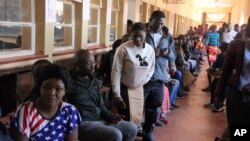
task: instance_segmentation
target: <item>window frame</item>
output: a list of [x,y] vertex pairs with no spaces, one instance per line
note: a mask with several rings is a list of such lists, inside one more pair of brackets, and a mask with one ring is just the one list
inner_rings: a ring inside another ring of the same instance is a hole
[[[30,40],[31,45],[29,50],[20,49],[20,50],[13,49],[7,50],[1,50],[0,53],[0,59],[5,58],[20,56],[33,55],[35,54],[35,44],[36,36],[35,38],[36,33],[35,24],[35,4],[34,0],[27,1],[31,3],[31,21],[29,22],[21,22],[13,21],[15,22],[9,21],[0,21],[0,25],[3,26],[15,26],[26,27],[30,27],[31,29],[31,42]],[[21,0],[20,2],[22,2]]]
[[[111,18],[110,31],[109,31],[110,33],[111,29],[115,29],[115,40],[113,41],[110,41],[110,36],[109,39],[109,43],[112,44],[113,44],[114,41],[117,40],[118,31],[117,33],[118,29],[118,21],[120,9],[120,2],[121,1],[117,0],[117,6],[118,8],[113,7],[114,6],[113,2],[115,1],[112,1],[112,6],[111,14]],[[112,17],[112,12],[115,12],[115,18]],[[112,22],[112,19],[115,19],[115,23],[113,26]]]
[[[75,3],[76,2],[72,1],[56,0],[57,3],[57,1],[62,2],[68,4],[70,4],[72,6],[71,13],[72,11],[71,20],[71,24],[66,24],[56,23],[55,21],[54,30],[56,26],[67,27],[71,27],[72,31],[71,32],[71,45],[69,46],[57,46],[54,44],[53,52],[61,51],[70,50],[75,48]],[[54,42],[55,40],[55,35],[54,37]]]
[[100,13],[102,6],[92,5],[91,4],[90,9],[94,9],[97,10],[97,24],[95,25],[90,25],[88,22],[88,29],[92,27],[96,27],[97,29],[97,33],[96,42],[90,43],[88,43],[88,46],[99,45],[100,43]]

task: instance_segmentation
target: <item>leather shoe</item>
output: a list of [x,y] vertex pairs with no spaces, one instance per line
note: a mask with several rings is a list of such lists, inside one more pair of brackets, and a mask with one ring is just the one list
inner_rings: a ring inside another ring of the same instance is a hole
[[153,131],[148,133],[144,132],[143,138],[143,141],[154,141],[154,135]]
[[203,89],[201,90],[205,92],[210,92],[211,90],[209,86]]
[[179,106],[175,104],[171,104],[171,106],[175,108],[179,108]]
[[163,121],[157,120],[155,124],[155,126],[160,127],[164,127],[165,125],[165,123],[161,122]]
[[139,127],[137,132],[137,136],[142,137],[143,135],[143,131],[142,127]]

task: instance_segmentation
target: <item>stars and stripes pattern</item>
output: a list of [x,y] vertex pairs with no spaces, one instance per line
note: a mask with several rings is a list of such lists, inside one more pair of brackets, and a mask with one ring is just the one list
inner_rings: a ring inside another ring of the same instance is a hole
[[64,141],[65,135],[70,132],[74,131],[81,122],[81,119],[79,114],[76,108],[70,104],[65,102],[62,102],[60,109],[55,115],[53,118],[49,119],[44,118],[37,110],[33,102],[29,101],[18,107],[18,109],[16,113],[15,112],[15,117],[13,121],[14,126],[23,134],[25,135],[33,141]]

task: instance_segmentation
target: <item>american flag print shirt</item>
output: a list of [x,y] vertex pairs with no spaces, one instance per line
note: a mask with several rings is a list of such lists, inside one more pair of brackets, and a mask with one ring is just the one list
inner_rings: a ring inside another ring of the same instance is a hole
[[81,123],[81,118],[76,108],[72,105],[68,103],[64,102],[61,103],[60,109],[55,115],[55,116],[50,119],[47,119],[42,116],[37,109],[34,103],[35,102],[29,101],[19,106],[15,114],[14,121],[13,119],[12,125],[18,129],[20,133],[27,136],[31,141],[64,141],[65,139],[66,134],[70,133],[76,129]]

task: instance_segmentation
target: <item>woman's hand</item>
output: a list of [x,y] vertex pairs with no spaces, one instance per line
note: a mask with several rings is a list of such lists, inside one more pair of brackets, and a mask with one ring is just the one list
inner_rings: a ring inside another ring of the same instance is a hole
[[117,107],[122,109],[126,109],[126,105],[122,98],[120,97],[115,97],[114,100]]

